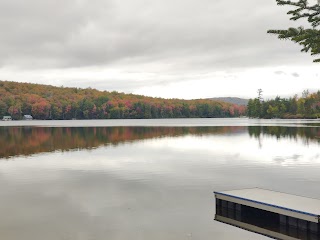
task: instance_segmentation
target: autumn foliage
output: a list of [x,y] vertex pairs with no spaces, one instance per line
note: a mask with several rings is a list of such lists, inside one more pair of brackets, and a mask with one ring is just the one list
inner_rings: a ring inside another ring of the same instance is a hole
[[159,118],[181,118],[198,117],[203,118],[226,117],[236,117],[244,115],[246,110],[244,106],[209,100],[191,100],[169,99],[146,97],[145,96],[115,92],[100,91],[89,88],[85,89],[58,87],[36,84],[11,82],[9,81],[0,81],[0,116],[9,115],[14,119],[21,119],[24,114],[32,115],[36,119],[118,119],[122,118],[126,119]]

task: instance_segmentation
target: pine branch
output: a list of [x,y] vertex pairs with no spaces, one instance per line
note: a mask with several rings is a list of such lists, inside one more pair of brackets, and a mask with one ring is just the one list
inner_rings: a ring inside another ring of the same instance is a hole
[[[289,19],[295,21],[305,17],[309,23],[311,28],[305,29],[303,27],[295,28],[290,28],[286,30],[268,30],[267,32],[271,34],[277,34],[279,39],[290,40],[302,46],[301,52],[310,52],[312,56],[320,54],[320,30],[316,29],[320,24],[320,5],[318,4],[313,5],[309,5],[307,0],[289,1],[280,0],[276,0],[278,5],[287,5],[294,6],[297,8],[286,13],[293,16]],[[315,59],[314,62],[320,62],[320,59]]]

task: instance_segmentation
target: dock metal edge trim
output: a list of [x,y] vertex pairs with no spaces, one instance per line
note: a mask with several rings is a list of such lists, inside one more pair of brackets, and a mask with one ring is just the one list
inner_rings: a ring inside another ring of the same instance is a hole
[[316,217],[320,220],[320,216],[319,215],[310,213],[297,210],[292,209],[279,206],[262,202],[257,201],[244,198],[232,195],[218,192],[214,192],[212,193],[217,194],[223,195],[225,196],[234,198],[251,202],[268,206],[278,208],[280,209],[289,211],[294,212],[311,216]]

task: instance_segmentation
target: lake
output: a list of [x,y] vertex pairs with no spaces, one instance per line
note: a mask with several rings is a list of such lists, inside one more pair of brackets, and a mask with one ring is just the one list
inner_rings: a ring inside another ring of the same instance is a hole
[[220,191],[245,188],[258,187],[320,199],[320,120],[261,120],[239,119],[162,119],[158,120],[25,121],[0,122],[0,239],[11,240],[33,240],[37,239],[56,240],[78,239],[83,240],[107,239],[114,240],[137,239],[155,240],[198,239],[267,239],[269,238],[215,221],[215,201],[213,191]]

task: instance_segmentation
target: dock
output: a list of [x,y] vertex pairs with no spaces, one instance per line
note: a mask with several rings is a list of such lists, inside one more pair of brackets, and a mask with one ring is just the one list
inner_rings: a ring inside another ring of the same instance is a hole
[[218,192],[214,192],[216,201],[216,211],[215,220],[253,232],[268,236],[277,239],[320,239],[320,200],[279,192],[257,188],[245,189]]

